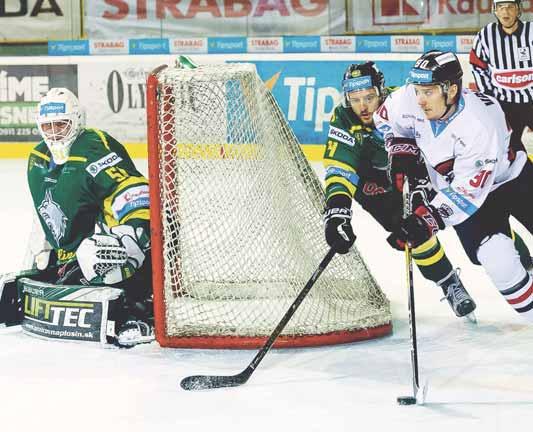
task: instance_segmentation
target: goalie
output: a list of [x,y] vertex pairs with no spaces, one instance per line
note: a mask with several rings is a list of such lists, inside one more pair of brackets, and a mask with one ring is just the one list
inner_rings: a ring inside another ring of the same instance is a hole
[[[51,88],[38,105],[37,124],[43,140],[30,152],[27,177],[34,206],[46,239],[45,245],[34,257],[34,277],[42,281],[58,285],[113,286],[122,290],[119,318],[115,322],[114,340],[118,345],[129,346],[153,340],[153,312],[152,303],[149,210],[149,193],[147,180],[137,169],[123,146],[106,132],[84,127],[84,114],[76,96],[66,88]],[[8,312],[8,304],[18,302],[0,282],[4,315]]]

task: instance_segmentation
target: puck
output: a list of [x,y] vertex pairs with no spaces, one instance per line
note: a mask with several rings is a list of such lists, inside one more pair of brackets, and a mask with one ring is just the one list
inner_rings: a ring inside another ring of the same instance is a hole
[[399,396],[401,397],[397,397],[397,403],[400,405],[412,405],[417,403],[417,399],[415,397],[411,396]]

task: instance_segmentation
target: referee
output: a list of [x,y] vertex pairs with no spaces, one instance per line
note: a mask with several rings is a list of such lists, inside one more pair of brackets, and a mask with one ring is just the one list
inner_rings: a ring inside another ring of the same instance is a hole
[[520,0],[493,0],[493,11],[499,22],[489,23],[479,31],[475,38],[473,47],[470,53],[470,62],[472,66],[474,78],[479,91],[495,97],[499,102],[513,131],[511,141],[514,150],[525,150],[521,138],[523,131],[526,126],[533,129],[533,27],[531,22],[524,22],[519,19],[522,12]]

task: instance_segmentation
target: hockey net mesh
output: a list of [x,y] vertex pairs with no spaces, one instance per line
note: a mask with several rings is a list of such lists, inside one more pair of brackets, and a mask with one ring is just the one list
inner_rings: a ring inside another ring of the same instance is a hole
[[[325,202],[322,186],[303,154],[299,144],[271,93],[259,78],[253,64],[204,65],[194,70],[166,68],[158,74],[157,105],[159,129],[159,146],[148,150],[157,152],[159,193],[161,201],[163,256],[162,270],[166,337],[222,336],[249,337],[268,336],[310,277],[328,249],[323,233],[322,214]],[[388,324],[391,319],[389,305],[354,246],[352,253],[335,256],[283,332],[285,336],[315,335],[371,328]]]

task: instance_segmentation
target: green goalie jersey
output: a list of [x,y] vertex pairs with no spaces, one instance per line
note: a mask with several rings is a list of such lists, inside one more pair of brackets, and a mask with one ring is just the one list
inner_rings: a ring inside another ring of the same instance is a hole
[[[382,135],[373,127],[364,125],[351,108],[339,104],[335,109],[330,122],[329,131],[325,148],[324,158],[326,190],[326,199],[339,194],[343,194],[357,200],[363,188],[380,188],[381,192],[392,190],[386,174],[388,158]],[[366,194],[372,195],[373,191],[367,189]],[[387,93],[392,90],[387,89]]]
[[149,202],[148,181],[137,170],[125,149],[120,143],[103,131],[88,128],[83,130],[72,145],[68,161],[62,165],[55,165],[43,140],[31,152],[28,163],[28,182],[34,205],[47,240],[56,251],[59,263],[74,259],[76,250],[83,239],[93,234],[96,222],[101,222],[110,227],[125,223],[135,226],[143,226],[149,233]]

